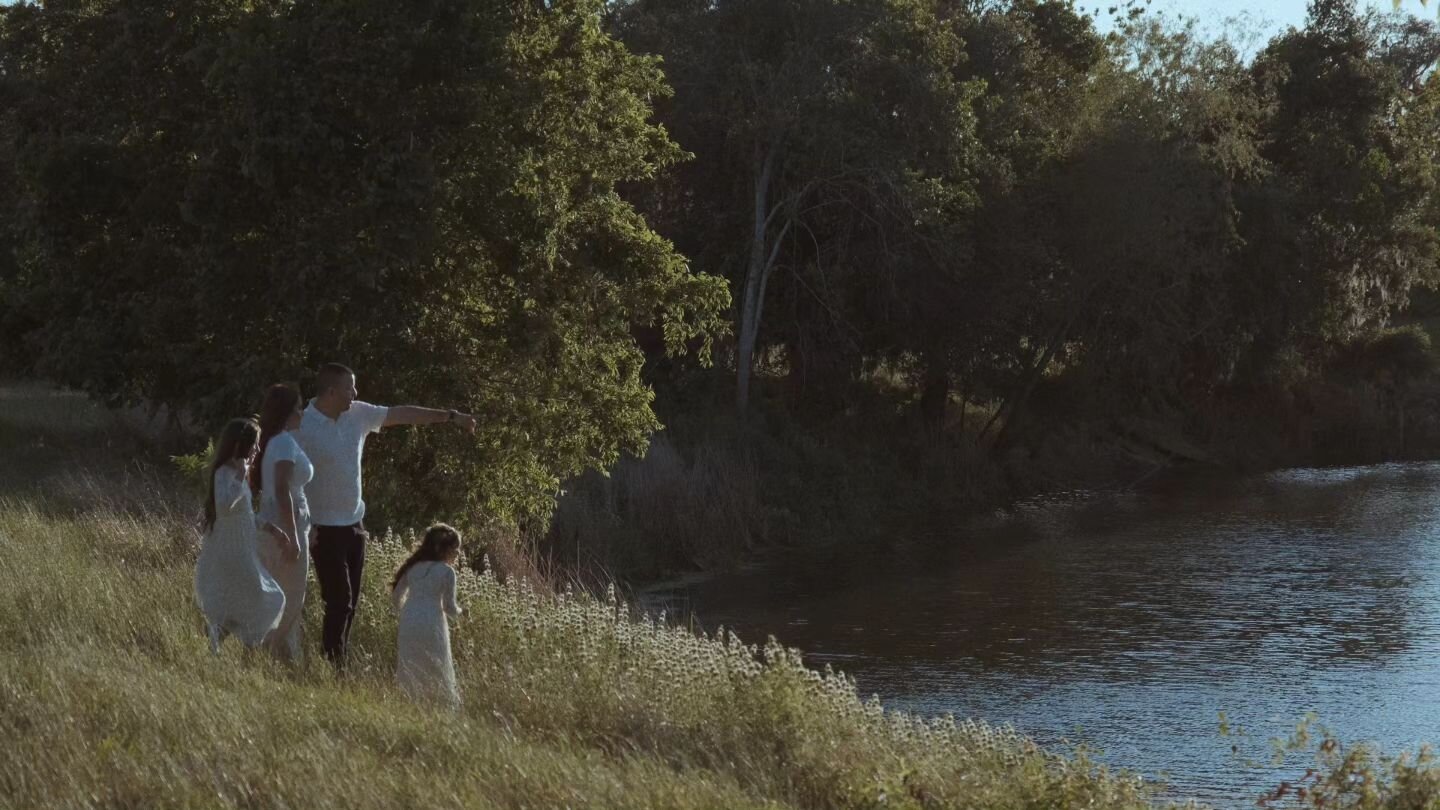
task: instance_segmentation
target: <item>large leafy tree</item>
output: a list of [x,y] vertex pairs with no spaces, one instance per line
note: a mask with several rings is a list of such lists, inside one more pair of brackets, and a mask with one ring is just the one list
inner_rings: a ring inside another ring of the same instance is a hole
[[1426,98],[1435,88],[1425,80],[1440,52],[1440,39],[1433,25],[1414,20],[1397,24],[1357,14],[1352,0],[1314,0],[1306,26],[1275,38],[1257,59],[1252,72],[1267,104],[1262,153],[1270,169],[1264,180],[1249,187],[1242,201],[1247,248],[1240,300],[1250,305],[1241,311],[1241,324],[1255,336],[1257,368],[1286,349],[1313,356],[1327,342],[1344,340],[1382,324],[1406,302],[1411,285],[1436,281],[1436,223],[1433,218],[1435,183],[1432,163],[1440,124]]
[[974,228],[975,260],[967,275],[979,299],[969,331],[955,329],[942,359],[965,393],[992,400],[995,407],[979,434],[1003,448],[1026,421],[1027,406],[1040,381],[1059,372],[1084,376],[1088,398],[1108,400],[1107,412],[1171,395],[1192,353],[1224,331],[1223,269],[1235,246],[1230,179],[1255,162],[1245,126],[1254,109],[1233,93],[1247,78],[1231,52],[1200,46],[1186,30],[1171,32],[1139,20],[1113,39],[1110,52],[1086,21],[1064,5],[1015,3],[977,16],[969,40],[996,94],[982,109],[982,133],[993,157],[982,210]]
[[1125,70],[1117,71],[1098,135],[1061,175],[1063,251],[1075,273],[1081,315],[1075,320],[1077,332],[1067,337],[1084,345],[1074,361],[1085,364],[1093,382],[1132,406],[1140,402],[1180,407],[1215,384],[1240,350],[1229,316],[1235,304],[1226,283],[1241,246],[1234,194],[1238,185],[1255,180],[1263,171],[1257,136],[1261,105],[1239,57],[1230,45],[1197,39],[1193,27],[1170,30],[1144,23],[1135,26],[1123,47]]
[[25,216],[20,266],[7,284],[4,310],[31,325],[22,336],[35,370],[114,401],[164,404],[209,424],[253,407],[264,382],[303,378],[320,362],[337,359],[358,369],[363,397],[450,404],[483,416],[475,440],[435,431],[408,432],[375,444],[386,473],[370,477],[394,515],[417,517],[465,507],[512,519],[546,514],[558,480],[642,445],[656,425],[632,329],[659,323],[671,350],[707,350],[728,301],[723,282],[690,273],[682,257],[617,194],[617,185],[646,181],[683,155],[649,116],[668,89],[653,59],[635,56],[605,32],[601,0],[255,3],[225,0],[100,0],[5,9],[5,48],[23,52],[25,93],[10,122]]
[[[729,0],[636,0],[618,6],[615,24],[624,39],[641,51],[661,54],[678,95],[662,116],[682,145],[696,153],[695,163],[674,176],[675,188],[652,205],[660,221],[704,267],[727,273],[735,293],[736,405],[746,408],[756,354],[766,345],[785,344],[791,369],[800,375],[839,360],[843,377],[871,349],[866,308],[876,290],[901,296],[921,293],[889,283],[906,277],[900,267],[914,260],[921,232],[955,220],[973,205],[975,140],[972,101],[980,86],[958,76],[962,44],[929,0]],[[774,329],[761,330],[777,306],[785,313]]]
[[963,397],[1018,403],[1030,379],[1049,362],[1050,321],[1065,314],[1051,312],[1057,267],[1051,182],[1059,169],[1097,131],[1097,91],[1107,66],[1102,37],[1069,3],[1057,2],[966,0],[941,4],[944,22],[965,45],[967,58],[956,65],[957,79],[985,88],[975,101],[980,149],[976,160],[978,206],[932,239],[926,260],[911,266],[914,277],[891,344],[902,361],[908,360],[922,391],[920,405],[928,422],[940,425],[953,386]]
[[[1435,259],[1433,160],[1437,130],[1427,70],[1440,52],[1429,23],[1358,17],[1346,1],[1315,2],[1307,27],[1278,36],[1249,67],[1226,41],[1206,42],[1191,27],[1169,28],[1141,18],[1112,39],[1113,52],[1086,84],[1092,94],[1066,151],[1017,187],[1018,193],[987,210],[1013,213],[1002,240],[980,251],[981,264],[1007,268],[995,289],[1010,289],[1019,307],[995,307],[1001,318],[979,331],[999,348],[989,365],[1001,395],[995,422],[1007,436],[1021,423],[1026,400],[1038,379],[1062,369],[1111,415],[1153,409],[1196,415],[1219,389],[1266,368],[1279,353],[1317,364],[1338,344],[1385,323],[1416,283],[1434,283]],[[1009,352],[997,335],[1019,335]]]

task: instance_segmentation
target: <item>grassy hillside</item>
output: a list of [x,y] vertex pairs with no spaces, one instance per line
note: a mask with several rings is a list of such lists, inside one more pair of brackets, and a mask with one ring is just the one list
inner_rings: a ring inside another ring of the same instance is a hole
[[393,621],[379,590],[404,550],[394,538],[373,547],[358,639],[358,674],[339,682],[317,661],[292,671],[230,646],[218,660],[207,654],[190,587],[197,541],[191,488],[148,461],[145,448],[80,399],[38,388],[10,386],[0,391],[0,667],[0,804],[9,807],[598,807],[1143,806],[1136,783],[1091,772],[1085,765],[1049,757],[1014,735],[972,723],[924,722],[860,703],[846,680],[804,670],[794,652],[761,650],[630,619],[621,606],[578,596],[556,597],[466,574],[462,597],[471,613],[454,631],[466,705],[459,717],[413,707],[392,689]]
[[[465,711],[449,713],[411,706],[392,685],[395,625],[381,588],[406,551],[400,538],[378,539],[371,549],[353,674],[340,681],[317,659],[294,669],[229,645],[218,659],[209,655],[192,595],[197,495],[141,442],[82,399],[32,386],[0,386],[0,742],[0,806],[5,809],[146,807],[299,807],[359,809],[374,807],[940,807],[1042,809],[1149,807],[1154,794],[1137,780],[1039,749],[1020,736],[976,722],[928,721],[861,701],[845,677],[806,670],[796,651],[745,644],[633,618],[619,602],[550,592],[462,572],[461,597],[470,613],[453,630]],[[1367,809],[1440,806],[1440,770],[1429,755],[1392,762],[1319,738],[1320,769],[1268,805]],[[311,639],[321,611],[309,610]]]
[[[78,398],[33,387],[0,387],[0,735],[0,805],[7,808],[238,807],[252,808],[513,807],[784,807],[1127,808],[1148,806],[1140,784],[1040,750],[1019,736],[978,723],[921,720],[860,701],[845,678],[806,670],[793,650],[754,647],[630,618],[622,604],[576,595],[556,596],[465,572],[461,598],[470,612],[453,631],[465,705],[458,716],[411,706],[392,688],[393,621],[380,589],[404,551],[395,537],[377,542],[371,550],[355,674],[339,681],[317,660],[292,670],[229,646],[217,660],[208,654],[190,588],[197,543],[192,487],[147,459],[146,448]],[[312,643],[319,610],[310,609]]]

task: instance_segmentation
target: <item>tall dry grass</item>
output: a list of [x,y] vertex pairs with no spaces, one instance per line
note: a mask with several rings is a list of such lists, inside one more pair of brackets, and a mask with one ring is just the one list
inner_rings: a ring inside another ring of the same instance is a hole
[[758,538],[766,535],[767,509],[760,495],[761,478],[752,459],[741,446],[715,442],[698,443],[688,459],[664,434],[653,437],[644,458],[625,457],[607,474],[591,472],[573,482],[559,500],[551,522],[546,546],[576,572],[615,570],[637,580],[653,579],[678,570],[713,569],[739,563]]

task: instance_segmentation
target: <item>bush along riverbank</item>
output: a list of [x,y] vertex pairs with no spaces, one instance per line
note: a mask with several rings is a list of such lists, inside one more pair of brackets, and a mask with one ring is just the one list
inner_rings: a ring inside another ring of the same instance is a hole
[[952,530],[965,518],[1034,494],[1079,489],[1127,489],[1168,471],[1201,466],[1243,473],[1287,467],[1348,465],[1440,458],[1440,362],[1421,309],[1409,325],[1373,333],[1336,348],[1321,364],[1289,366],[1248,384],[1179,397],[1162,391],[1144,407],[1118,403],[1082,373],[1059,373],[1038,383],[1024,415],[1006,432],[993,404],[953,397],[940,424],[928,422],[921,412],[921,392],[878,373],[847,392],[844,405],[822,417],[785,407],[784,377],[759,378],[777,391],[740,420],[727,406],[723,378],[698,374],[661,390],[660,411],[668,429],[654,436],[644,457],[626,456],[606,474],[591,472],[568,483],[542,539],[531,541],[542,559],[594,582],[611,575],[638,586],[678,574],[715,571],[779,555],[810,565],[883,559],[921,542],[964,542]]

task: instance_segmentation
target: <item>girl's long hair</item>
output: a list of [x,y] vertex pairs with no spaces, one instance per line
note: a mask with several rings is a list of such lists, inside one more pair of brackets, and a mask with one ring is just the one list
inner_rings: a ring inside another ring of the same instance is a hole
[[257,442],[260,434],[260,427],[252,418],[235,418],[228,423],[222,431],[209,469],[208,495],[205,505],[204,529],[207,533],[214,525],[216,518],[215,493],[215,475],[221,466],[235,458],[247,458]]
[[259,453],[250,470],[250,485],[253,492],[258,495],[263,488],[262,473],[264,455],[271,439],[286,429],[287,422],[300,403],[300,393],[295,387],[285,384],[274,384],[267,389],[259,418],[260,437],[259,442]]
[[459,547],[461,543],[461,534],[454,528],[444,523],[437,523],[428,528],[420,544],[397,570],[390,586],[393,592],[408,570],[418,563],[428,561],[441,561],[451,550]]

